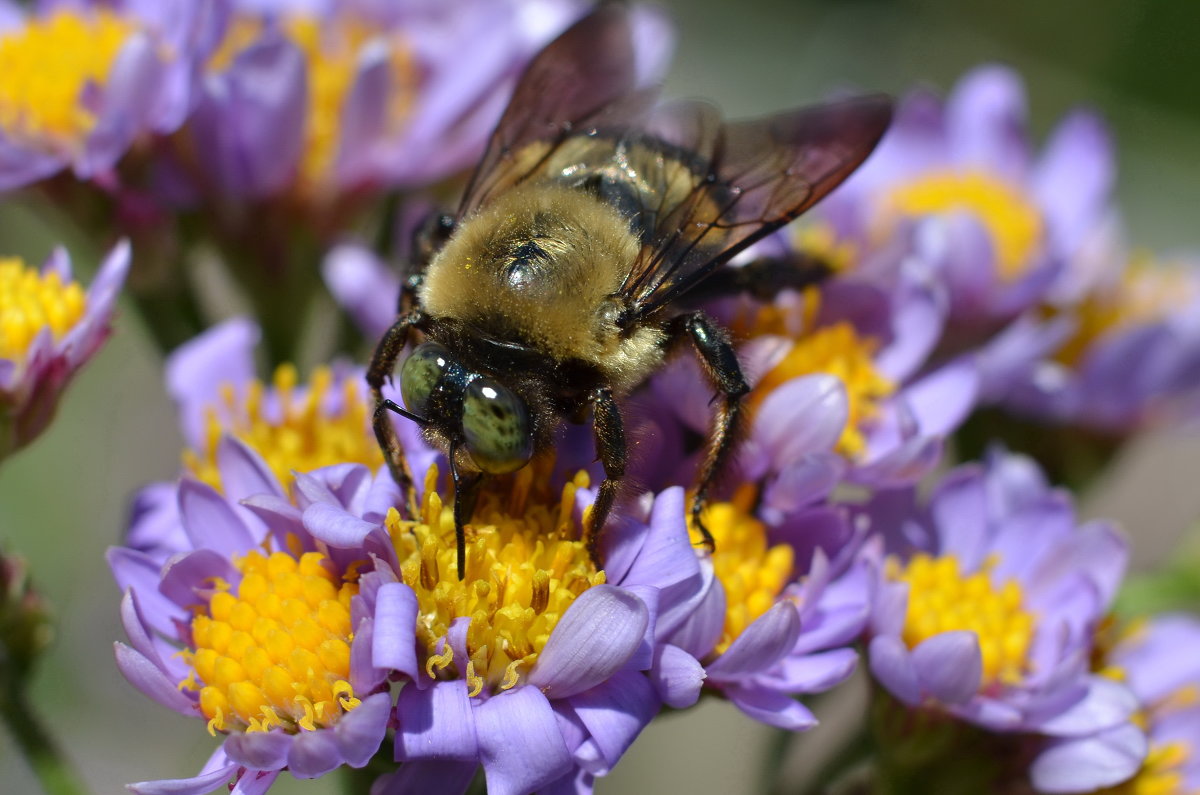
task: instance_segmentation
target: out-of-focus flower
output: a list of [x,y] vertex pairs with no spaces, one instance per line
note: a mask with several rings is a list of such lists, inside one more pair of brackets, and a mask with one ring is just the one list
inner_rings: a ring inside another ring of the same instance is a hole
[[209,733],[222,733],[226,739],[200,775],[186,781],[131,784],[134,792],[210,792],[229,783],[234,792],[262,793],[284,767],[298,778],[316,778],[341,765],[364,767],[382,743],[392,706],[384,671],[371,666],[375,593],[392,574],[373,571],[373,561],[389,553],[383,534],[347,546],[333,538],[317,538],[307,529],[322,512],[351,508],[363,523],[382,521],[378,507],[393,504],[399,495],[386,473],[375,479],[365,467],[346,464],[297,475],[289,496],[254,450],[226,436],[216,459],[225,494],[187,476],[176,487],[179,529],[188,545],[164,563],[138,550],[120,546],[109,551],[109,562],[124,595],[121,614],[130,645],[116,643],[117,666],[134,686],[165,707],[205,720]]
[[[608,526],[603,545],[604,570],[597,571],[578,536],[593,496],[583,474],[564,486],[560,500],[550,499],[544,476],[533,473],[536,463],[518,473],[506,488],[497,480],[480,496],[468,534],[465,578],[457,579],[454,521],[438,490],[436,468],[427,475],[420,517],[404,521],[393,511],[386,521],[398,562],[399,580],[379,590],[375,623],[375,665],[401,672],[407,680],[397,700],[396,757],[402,768],[379,785],[379,792],[464,791],[481,763],[491,793],[520,793],[553,788],[590,792],[593,779],[608,772],[662,705],[658,693],[698,695],[704,671],[692,660],[661,660],[656,652],[658,628],[675,626],[693,604],[700,585],[700,569],[685,530],[682,489],[675,488],[657,496],[644,521],[630,516]],[[330,532],[349,532],[347,519],[329,514]]]
[[1026,123],[1024,88],[1017,74],[1003,67],[985,65],[964,76],[944,104],[928,92],[915,93],[901,102],[892,125],[870,160],[818,207],[811,218],[829,226],[843,258],[868,263],[898,235],[916,235],[927,260],[949,287],[950,324],[953,328],[987,332],[1042,299],[1106,216],[1115,169],[1111,141],[1103,124],[1090,113],[1079,111],[1068,116],[1053,133],[1041,157],[1034,163]]
[[468,166],[477,156],[506,99],[508,85],[525,61],[583,9],[568,0],[469,0],[451,9],[417,1],[386,4],[342,0],[315,7],[310,3],[236,3],[223,40],[205,66],[205,92],[191,129],[197,157],[195,188],[233,199],[258,199],[285,193],[321,204],[357,192],[426,185]]
[[[1179,413],[1200,393],[1200,271],[1194,262],[1160,263],[1141,259],[1092,288],[1078,304],[1051,309],[1047,318],[1027,320],[1005,334],[986,350],[983,362],[989,385],[989,399],[1019,414],[1050,423],[1075,426],[1119,436]],[[1034,355],[1013,356],[1022,339]]]
[[72,376],[93,356],[108,335],[115,302],[129,267],[129,246],[122,242],[109,253],[86,293],[80,284],[73,280],[70,257],[64,249],[56,249],[38,270],[28,267],[21,259],[0,258],[0,438],[0,459],[34,440],[53,418],[60,397]]
[[0,686],[9,692],[21,692],[28,676],[39,656],[48,646],[54,634],[49,606],[32,586],[26,561],[17,555],[0,553]]
[[150,2],[140,0],[112,3],[41,3],[41,9],[26,13],[9,0],[4,0],[0,8],[0,120],[0,190],[12,189],[41,179],[69,167],[82,179],[101,179],[141,136],[168,133],[180,127],[194,103],[194,56],[212,40],[216,10],[210,2]]
[[[677,630],[663,637],[663,659],[699,660],[705,672],[705,688],[720,693],[751,718],[795,732],[816,726],[816,717],[794,696],[825,691],[848,679],[858,662],[854,646],[868,622],[872,572],[864,562],[853,560],[856,539],[840,513],[829,509],[804,511],[768,534],[768,527],[747,511],[754,490],[747,488],[732,502],[713,503],[705,511],[705,522],[715,541],[715,553],[701,561],[706,581],[699,603]],[[690,706],[690,701],[674,702],[663,697],[671,707]]]
[[[1059,763],[1086,765],[1096,736],[1112,731],[1125,749],[1105,768],[1106,784],[1121,782],[1133,774],[1145,750],[1145,738],[1129,721],[1138,704],[1128,688],[1090,669],[1094,635],[1123,576],[1127,555],[1126,543],[1112,526],[1096,521],[1077,526],[1069,496],[1050,489],[1030,460],[993,452],[984,466],[964,466],[945,476],[921,511],[909,492],[876,496],[867,511],[890,553],[883,565],[884,582],[875,598],[869,645],[870,672],[896,699],[914,709],[935,710],[994,732],[1038,735],[1055,739]],[[1037,760],[1031,769],[1039,786]]]

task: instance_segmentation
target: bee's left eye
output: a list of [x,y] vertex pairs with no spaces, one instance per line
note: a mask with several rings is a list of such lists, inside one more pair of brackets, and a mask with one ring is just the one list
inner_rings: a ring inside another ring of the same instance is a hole
[[462,422],[467,451],[480,470],[494,474],[512,472],[524,466],[532,455],[532,437],[530,432],[528,412],[522,400],[510,390],[491,378],[482,377],[472,381],[467,387],[464,395]]

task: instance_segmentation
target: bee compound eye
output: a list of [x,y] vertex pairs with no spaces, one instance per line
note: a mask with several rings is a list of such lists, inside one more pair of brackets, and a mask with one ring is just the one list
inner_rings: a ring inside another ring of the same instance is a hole
[[467,451],[480,470],[494,474],[508,473],[523,467],[532,455],[532,439],[527,408],[522,400],[510,390],[492,379],[481,377],[471,382],[467,387],[464,395],[462,425]]
[[427,342],[418,346],[407,358],[402,366],[400,376],[402,397],[408,410],[423,417],[429,417],[429,399],[448,370],[454,367],[453,359],[445,347],[436,343]]

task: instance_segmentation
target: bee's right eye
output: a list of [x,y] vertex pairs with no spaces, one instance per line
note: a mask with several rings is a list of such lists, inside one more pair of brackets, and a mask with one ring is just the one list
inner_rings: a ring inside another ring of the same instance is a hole
[[453,366],[451,355],[445,347],[437,343],[425,342],[417,347],[404,362],[401,371],[401,391],[404,402],[408,410],[422,417],[429,417],[429,402],[431,396],[448,369]]

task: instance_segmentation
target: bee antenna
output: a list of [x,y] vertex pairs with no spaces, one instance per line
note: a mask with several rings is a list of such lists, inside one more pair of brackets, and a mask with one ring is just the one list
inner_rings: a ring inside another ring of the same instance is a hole
[[380,405],[381,408],[389,410],[401,416],[413,421],[422,426],[428,425],[430,421],[411,412],[395,403],[393,400],[385,398]]

